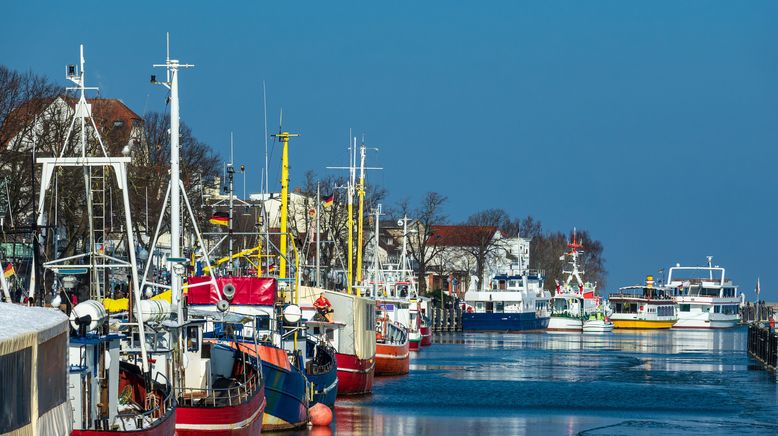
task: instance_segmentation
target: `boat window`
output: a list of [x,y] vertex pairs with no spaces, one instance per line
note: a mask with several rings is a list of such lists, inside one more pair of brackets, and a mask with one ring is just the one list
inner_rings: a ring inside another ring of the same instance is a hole
[[656,311],[658,316],[673,316],[674,314],[674,306],[667,305],[663,305],[654,310]]
[[504,303],[502,302],[496,302],[495,305],[495,312],[504,312]]
[[684,312],[690,312],[690,304],[680,304],[679,307],[679,311]]
[[197,326],[191,326],[186,328],[186,337],[187,351],[195,352],[199,351],[198,340],[198,330]]
[[516,280],[510,280],[508,285],[510,289],[516,289],[518,286],[518,281]]
[[723,304],[721,313],[728,315],[736,315],[739,313],[739,309],[738,305],[724,305]]
[[373,330],[375,327],[376,323],[375,310],[367,310],[366,313],[366,329]]
[[485,307],[484,306],[483,302],[477,302],[476,304],[476,308],[477,310],[481,310]]

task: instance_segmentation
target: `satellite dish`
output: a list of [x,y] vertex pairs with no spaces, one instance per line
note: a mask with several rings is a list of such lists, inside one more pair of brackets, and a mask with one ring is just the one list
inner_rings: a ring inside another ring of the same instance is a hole
[[229,302],[225,300],[221,300],[217,303],[216,308],[221,312],[225,312],[229,310],[230,306]]
[[399,226],[403,226],[403,220],[401,219],[397,221],[397,225]]
[[297,323],[302,317],[302,312],[299,306],[295,305],[290,305],[284,308],[283,315],[285,321],[292,324]]
[[236,290],[235,286],[231,283],[228,283],[223,287],[222,292],[224,296],[227,300],[231,300],[234,298]]

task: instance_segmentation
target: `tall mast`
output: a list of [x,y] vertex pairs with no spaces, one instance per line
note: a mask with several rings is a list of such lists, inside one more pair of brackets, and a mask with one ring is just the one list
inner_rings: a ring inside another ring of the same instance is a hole
[[281,193],[280,234],[280,245],[279,278],[283,279],[286,278],[287,260],[287,236],[288,206],[288,187],[289,181],[288,158],[288,146],[290,138],[299,136],[300,135],[287,132],[282,132],[273,136],[280,140],[283,144],[282,155]]
[[347,189],[348,195],[348,278],[347,282],[348,288],[348,293],[352,294],[354,293],[353,282],[353,229],[354,225],[353,218],[353,201],[355,177],[355,161],[356,139],[355,137],[353,140],[353,148],[350,146],[350,175]]
[[[170,199],[171,203],[170,216],[171,248],[171,257],[175,259],[181,258],[181,247],[180,243],[181,231],[181,201],[180,178],[180,125],[179,102],[178,72],[180,68],[190,68],[195,66],[190,64],[180,64],[178,60],[170,59],[169,54],[169,40],[165,64],[154,64],[153,67],[166,67],[168,81],[162,84],[170,89],[170,130],[171,144]],[[177,308],[177,312],[179,323],[183,320],[182,287],[182,278],[177,274],[171,274],[171,284],[172,302]]]
[[400,280],[405,282],[406,278],[406,268],[407,260],[406,256],[407,244],[407,225],[408,219],[406,214],[402,219],[403,231],[402,247],[401,260],[401,275]]
[[231,131],[230,136],[230,162],[227,166],[227,170],[229,181],[229,226],[228,228],[229,244],[228,248],[229,252],[229,264],[227,268],[228,273],[232,276],[233,270],[233,253],[234,249],[233,244],[233,223],[234,215],[233,217],[234,197],[234,173],[233,150],[233,134]]
[[359,284],[362,282],[362,267],[363,243],[364,221],[364,208],[365,186],[365,159],[366,153],[364,141],[363,141],[360,147],[360,171],[359,180],[357,188],[358,197],[359,201],[358,214],[357,245],[356,276],[356,283]]

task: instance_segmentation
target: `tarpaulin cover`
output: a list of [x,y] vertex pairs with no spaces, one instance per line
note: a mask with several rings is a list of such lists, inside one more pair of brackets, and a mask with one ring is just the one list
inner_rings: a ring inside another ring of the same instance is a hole
[[218,290],[212,285],[192,286],[210,281],[210,277],[189,277],[189,287],[187,292],[189,304],[202,305],[213,305],[222,299],[226,299],[223,295],[223,289],[228,284],[232,284],[235,288],[235,293],[230,303],[234,305],[257,305],[270,306],[274,305],[277,286],[277,282],[274,278],[260,277],[220,277],[216,279]]
[[67,401],[67,376],[68,318],[57,309],[29,307],[12,304],[0,303],[0,376],[0,405],[0,433],[11,432],[22,435],[45,435],[69,434],[71,424],[69,405]]

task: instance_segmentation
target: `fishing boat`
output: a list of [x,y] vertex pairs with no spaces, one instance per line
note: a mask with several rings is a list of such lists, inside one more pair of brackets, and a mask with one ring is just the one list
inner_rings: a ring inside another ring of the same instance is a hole
[[478,281],[477,277],[472,278],[470,288],[465,294],[466,309],[462,316],[463,331],[495,331],[518,332],[545,330],[548,326],[550,317],[549,301],[551,294],[543,289],[544,278],[541,271],[529,270],[522,274],[510,275],[497,275],[492,278],[490,285],[484,289],[476,289]]
[[600,333],[611,331],[613,327],[600,303],[601,299],[596,294],[596,283],[592,283],[583,279],[584,271],[579,268],[578,260],[582,252],[583,244],[577,240],[576,232],[574,229],[572,241],[567,244],[568,249],[563,256],[568,261],[569,269],[562,271],[565,276],[564,284],[557,281],[555,293],[551,300],[551,315],[548,327],[548,331],[558,331]]
[[410,359],[408,333],[405,327],[391,318],[390,313],[396,312],[394,303],[377,301],[377,309],[380,314],[376,319],[376,367],[375,371],[376,375],[400,375],[407,374],[409,370]]
[[628,286],[620,288],[618,293],[609,295],[608,301],[612,311],[610,318],[616,329],[665,329],[670,328],[678,321],[677,305],[665,287],[655,287],[653,277],[648,275],[645,285]]
[[[267,431],[286,430],[304,427],[308,421],[309,392],[308,381],[305,375],[305,357],[284,328],[285,320],[279,318],[276,312],[278,288],[277,280],[270,277],[217,277],[215,286],[191,286],[210,282],[207,277],[189,277],[190,290],[188,294],[189,304],[192,308],[213,313],[220,311],[220,307],[227,313],[246,316],[257,320],[255,335],[244,335],[236,341],[219,341],[221,345],[241,350],[261,366],[265,387],[266,408],[262,420],[262,429]],[[305,337],[301,335],[298,339],[300,344],[305,344]]]
[[305,322],[306,330],[306,341],[308,361],[306,363],[306,376],[312,385],[313,393],[312,404],[321,403],[333,410],[338,392],[338,378],[337,373],[336,342],[339,337],[338,330],[344,326],[338,322],[318,321],[310,320]]
[[376,323],[375,302],[371,299],[341,292],[325,290],[311,287],[301,287],[300,296],[304,320],[314,320],[316,310],[313,305],[313,301],[323,292],[332,305],[333,311],[333,321],[340,326],[331,343],[336,351],[338,386],[338,396],[359,395],[371,393],[375,374],[376,339],[375,327]]
[[[65,77],[75,84],[79,97],[75,105],[74,114],[59,156],[36,159],[42,165],[40,191],[36,222],[39,228],[47,228],[47,194],[53,180],[69,168],[80,168],[83,173],[87,235],[84,252],[42,263],[42,267],[55,273],[57,294],[51,301],[69,316],[72,329],[67,349],[56,349],[69,359],[68,384],[73,387],[68,394],[72,408],[72,435],[89,435],[123,433],[173,435],[176,416],[176,403],[165,363],[172,350],[163,347],[154,354],[148,352],[144,305],[141,300],[132,221],[128,192],[127,167],[131,160],[129,156],[117,157],[109,156],[93,116],[91,104],[87,100],[85,82],[84,49],[81,45],[79,65],[68,65]],[[105,227],[106,184],[114,179],[123,201],[124,227],[122,233],[128,260],[108,255],[103,249],[108,232]],[[125,323],[115,318],[109,325],[109,315],[101,302],[106,296],[107,271],[123,271],[129,281],[135,306]],[[74,305],[75,289],[80,286],[88,290],[89,298]],[[75,151],[70,147],[73,132],[79,132],[80,140]],[[138,337],[137,347],[127,347],[126,339]],[[161,304],[161,318],[170,313]],[[159,366],[153,357],[161,357]]]
[[[736,326],[739,321],[739,308],[743,297],[738,292],[738,287],[732,283],[731,279],[727,278],[725,269],[718,266],[712,266],[712,256],[707,256],[707,266],[687,267],[677,264],[669,269],[667,282],[667,286],[673,291],[673,298],[678,306],[678,321],[674,324],[673,328],[707,329],[712,328],[730,328]],[[696,273],[696,275],[682,277],[678,274]]]

